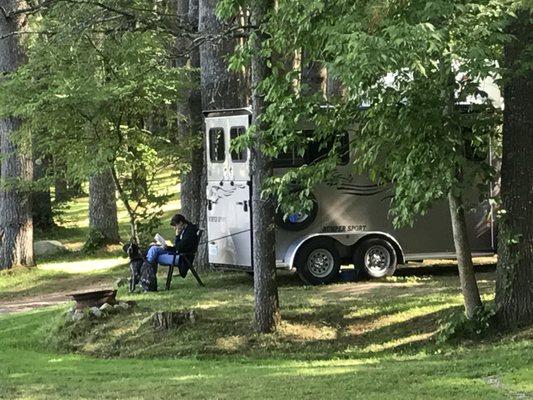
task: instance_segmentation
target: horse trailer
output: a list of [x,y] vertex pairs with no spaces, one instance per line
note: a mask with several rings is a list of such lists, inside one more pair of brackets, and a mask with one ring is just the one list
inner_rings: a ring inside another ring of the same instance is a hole
[[[455,254],[450,215],[447,201],[438,202],[426,215],[419,216],[412,227],[394,228],[389,213],[391,187],[376,186],[367,176],[353,174],[349,150],[347,155],[337,167],[340,178],[339,183],[333,187],[326,184],[317,185],[313,190],[314,206],[309,212],[291,215],[287,220],[276,216],[276,267],[296,270],[305,282],[312,284],[330,283],[337,277],[341,265],[353,264],[364,268],[370,277],[380,277],[393,274],[397,266],[412,260],[455,258]],[[252,236],[255,229],[252,225],[251,182],[249,162],[250,154],[249,149],[238,152],[230,150],[230,142],[246,131],[251,122],[251,109],[232,109],[205,112],[207,168],[207,229],[209,263],[215,267],[252,272]],[[487,202],[466,213],[469,238],[474,256],[492,255],[495,251],[495,234],[492,218],[488,218],[490,207]],[[306,162],[299,157],[285,154],[273,161],[274,174],[282,173],[289,168],[296,167]],[[347,135],[346,146],[350,139]]]

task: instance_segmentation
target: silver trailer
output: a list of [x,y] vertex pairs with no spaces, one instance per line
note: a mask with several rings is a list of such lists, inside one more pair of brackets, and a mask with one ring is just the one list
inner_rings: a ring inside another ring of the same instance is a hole
[[[312,284],[329,283],[336,279],[341,265],[354,265],[362,267],[372,277],[380,277],[393,274],[398,266],[412,260],[455,258],[455,252],[448,203],[444,201],[437,204],[426,215],[418,217],[414,226],[397,229],[393,227],[389,212],[391,193],[390,187],[377,186],[364,175],[353,175],[349,156],[338,169],[341,179],[339,184],[334,187],[324,184],[316,186],[313,191],[314,207],[310,212],[291,215],[286,221],[277,216],[276,245],[276,259],[278,268],[295,269],[303,280]],[[251,223],[251,184],[248,149],[240,152],[230,151],[230,141],[244,133],[250,124],[251,109],[235,109],[205,112],[207,163],[207,227],[209,263],[216,267],[253,271],[252,258],[252,237],[254,230]],[[495,234],[488,204],[480,204],[476,209],[467,213],[467,223],[473,256],[493,255],[495,247]],[[280,173],[289,168],[301,165],[304,161],[290,154],[285,154],[274,161],[274,173]]]

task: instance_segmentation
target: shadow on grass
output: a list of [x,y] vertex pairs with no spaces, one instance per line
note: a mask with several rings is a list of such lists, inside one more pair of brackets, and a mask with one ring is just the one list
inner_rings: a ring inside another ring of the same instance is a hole
[[[408,277],[413,276],[417,277],[428,276],[458,276],[458,269],[457,264],[439,264],[437,265],[419,266],[413,267],[409,266],[401,268],[396,271],[395,276],[404,277]],[[476,273],[483,273],[494,272],[496,268],[496,264],[487,264],[483,265],[475,265],[474,268]]]
[[[455,399],[459,395],[464,398],[481,399],[529,398],[530,393],[522,389],[533,361],[532,342],[509,342],[466,349],[446,349],[441,353],[425,347],[423,352],[412,353],[412,346],[400,354],[386,350],[364,353],[345,353],[345,358],[339,358],[334,348],[321,358],[321,351],[328,348],[324,343],[310,340],[303,352],[310,362],[300,355],[286,352],[286,348],[280,347],[277,352],[267,352],[255,354],[261,358],[250,358],[248,354],[239,352],[196,359],[187,358],[157,359],[100,360],[76,355],[43,353],[38,347],[30,347],[42,333],[44,322],[54,317],[54,313],[49,310],[10,317],[8,325],[0,316],[0,337],[5,346],[0,355],[0,363],[8,367],[0,377],[0,398],[69,398],[73,399],[96,398],[138,398],[143,399],[183,397],[189,399],[222,398],[256,399],[301,398],[369,399],[403,399],[410,398]],[[178,345],[188,346],[186,332],[178,332],[172,338]],[[404,326],[414,321],[405,321],[392,326],[391,335],[404,331]],[[423,343],[415,338],[409,343],[417,348]],[[265,344],[266,338],[251,337],[259,344]],[[166,339],[157,333],[155,339]],[[146,345],[139,337],[139,346]],[[337,343],[342,338],[325,343]],[[371,343],[380,341],[376,338],[372,338]],[[496,379],[498,385],[489,384]],[[311,351],[318,346],[319,352]]]
[[[502,365],[512,364],[516,371],[526,370],[528,359],[516,349],[504,354],[489,350],[482,353],[473,353],[459,359],[447,357],[431,356],[413,359],[392,360],[388,359],[363,362],[335,360],[329,362],[297,363],[280,359],[265,362],[220,360],[211,362],[192,360],[107,360],[81,359],[69,356],[59,358],[41,354],[26,354],[26,360],[17,362],[15,368],[1,378],[3,384],[0,394],[4,394],[6,398],[21,398],[30,394],[48,398],[131,398],[134,390],[134,397],[142,399],[171,398],[203,399],[207,398],[272,399],[287,398],[390,399],[425,398],[441,399],[456,398],[458,394],[467,399],[503,399],[517,391],[512,384],[503,389],[488,385],[481,377],[510,374]],[[0,358],[20,357],[20,353],[10,351]]]

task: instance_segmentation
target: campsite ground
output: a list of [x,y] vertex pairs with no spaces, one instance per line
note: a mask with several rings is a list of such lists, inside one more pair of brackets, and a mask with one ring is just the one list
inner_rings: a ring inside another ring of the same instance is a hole
[[[437,340],[441,327],[462,309],[456,266],[450,263],[411,265],[393,277],[374,281],[343,282],[326,286],[311,287],[302,285],[296,276],[285,272],[279,275],[279,292],[283,322],[277,334],[254,335],[251,325],[253,314],[253,289],[250,277],[242,273],[211,273],[202,275],[207,288],[198,287],[192,277],[173,280],[172,290],[148,294],[128,293],[125,287],[119,288],[118,299],[138,302],[132,310],[73,323],[67,321],[66,314],[71,306],[64,298],[65,293],[86,288],[112,287],[117,279],[128,274],[127,260],[120,257],[117,247],[88,256],[75,251],[41,261],[38,268],[0,274],[0,399],[207,399],[277,399],[281,398],[382,399],[533,399],[533,329],[524,330],[511,334],[442,343]],[[49,236],[67,242],[72,249],[78,249],[85,233],[86,199],[77,199],[62,228]],[[155,331],[146,322],[152,313],[164,310],[195,310],[196,320],[171,331]],[[494,289],[494,259],[478,259],[477,274],[484,301],[490,305]],[[170,215],[177,206],[176,199],[166,212]]]
[[[13,399],[152,399],[159,398],[216,399],[239,398],[333,398],[400,399],[413,398],[522,399],[533,398],[533,330],[525,330],[511,335],[447,344],[436,343],[437,332],[443,320],[461,308],[455,265],[411,266],[396,277],[375,281],[349,282],[317,287],[303,286],[295,276],[285,273],[280,276],[280,298],[283,322],[278,333],[259,337],[250,329],[253,312],[252,281],[247,275],[235,273],[213,273],[205,275],[206,288],[199,288],[192,277],[174,280],[172,290],[148,294],[129,294],[125,288],[119,289],[119,299],[138,301],[137,307],[127,312],[74,324],[66,323],[65,315],[71,304],[60,303],[54,306],[0,315],[0,365],[4,366],[0,379],[0,398]],[[69,291],[76,287],[103,285],[112,286],[115,279],[128,273],[126,264],[112,266],[121,259],[112,258],[107,268],[91,272],[76,269],[79,261],[43,264],[36,272],[18,271],[0,276],[0,304]],[[157,332],[143,322],[156,310],[196,310],[196,323],[187,323],[175,331]],[[480,265],[478,276],[485,301],[492,299],[494,274],[492,265]]]

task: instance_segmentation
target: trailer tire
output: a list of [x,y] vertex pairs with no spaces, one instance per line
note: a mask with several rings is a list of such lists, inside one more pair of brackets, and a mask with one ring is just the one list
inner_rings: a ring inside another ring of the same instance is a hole
[[357,245],[354,255],[354,264],[356,269],[360,269],[360,271],[373,278],[381,278],[381,277],[393,275],[397,266],[397,254],[392,244],[387,240],[380,238],[373,238],[371,239],[367,239]]
[[332,240],[325,238],[318,238],[305,243],[299,249],[295,259],[295,265],[299,276],[305,283],[313,285],[326,284],[333,282],[338,278],[340,267],[340,256]]

